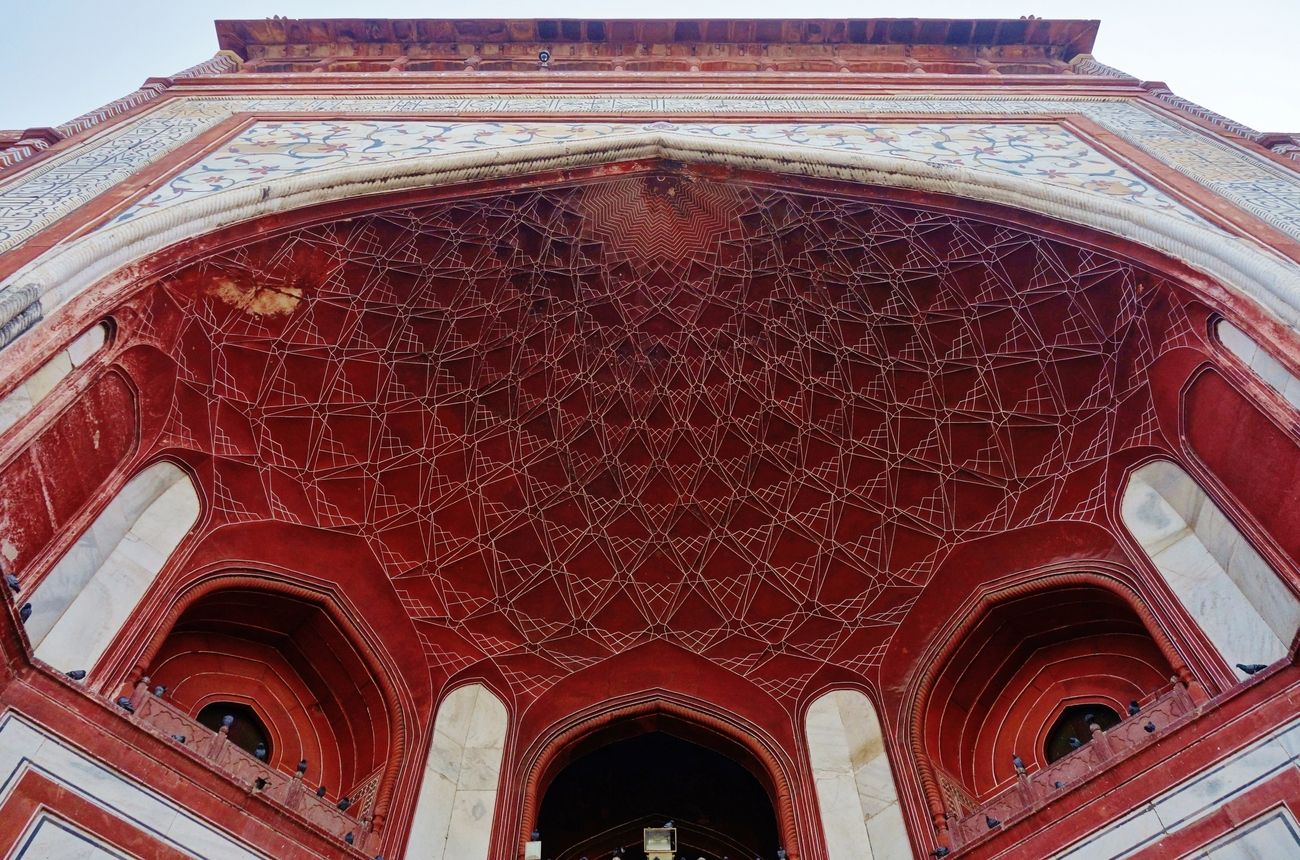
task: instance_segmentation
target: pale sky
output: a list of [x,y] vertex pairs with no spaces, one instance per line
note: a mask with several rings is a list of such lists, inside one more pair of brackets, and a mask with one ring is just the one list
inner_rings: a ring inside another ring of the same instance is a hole
[[332,0],[166,0],[4,0],[0,10],[0,112],[0,130],[57,125],[136,89],[148,76],[166,76],[211,56],[217,48],[212,22],[215,18],[306,17],[694,17],[779,17],[793,12],[803,17],[993,17],[1098,18],[1102,23],[1094,53],[1099,60],[1144,79],[1165,81],[1177,94],[1262,131],[1300,131],[1300,0],[990,0],[791,0],[625,0],[615,3],[584,0],[476,0],[470,4],[386,0],[339,2]]

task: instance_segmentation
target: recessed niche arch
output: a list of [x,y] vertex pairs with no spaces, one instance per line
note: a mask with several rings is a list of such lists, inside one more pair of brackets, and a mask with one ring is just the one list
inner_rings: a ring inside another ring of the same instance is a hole
[[1068,706],[1097,702],[1122,715],[1131,699],[1145,699],[1167,687],[1176,672],[1162,638],[1121,592],[1079,576],[1080,581],[1047,581],[1034,590],[1031,582],[987,604],[938,661],[928,694],[918,700],[919,749],[932,769],[946,812],[961,816],[1015,782],[1014,756],[1019,755],[1032,771],[1048,765],[1044,747],[1054,725]]
[[63,671],[93,668],[200,514],[200,499],[189,475],[171,462],[158,462],[139,473],[126,484],[34,590],[30,598],[32,613],[26,627],[36,657]]
[[386,813],[404,742],[403,725],[388,680],[354,627],[325,594],[248,575],[218,578],[197,586],[184,596],[141,660],[152,685],[165,686],[165,700],[194,719],[215,703],[232,703],[253,709],[270,743],[269,766],[291,774],[301,758],[309,762],[304,782],[311,787],[326,786],[326,797],[354,799],[350,814],[382,820]]
[[911,857],[911,850],[885,745],[885,740],[876,710],[864,693],[854,690],[837,690],[825,693],[811,704],[805,718],[806,739],[829,860],[888,860]]
[[1286,656],[1300,626],[1300,601],[1234,524],[1188,473],[1170,460],[1156,460],[1132,472],[1125,485],[1120,506],[1123,522],[1143,551],[1227,664],[1269,664]]

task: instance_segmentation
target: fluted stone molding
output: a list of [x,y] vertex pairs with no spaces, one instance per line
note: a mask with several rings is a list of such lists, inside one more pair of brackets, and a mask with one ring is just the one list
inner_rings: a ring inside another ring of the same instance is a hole
[[1078,54],[1070,63],[1071,70],[1074,74],[1118,78],[1136,81],[1136,77],[1120,70],[1100,62],[1091,54]]

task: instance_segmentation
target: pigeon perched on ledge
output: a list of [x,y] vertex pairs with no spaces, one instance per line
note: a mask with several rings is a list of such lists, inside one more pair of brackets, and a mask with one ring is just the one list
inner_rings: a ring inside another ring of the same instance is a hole
[[1262,671],[1267,668],[1267,664],[1243,664],[1239,663],[1235,666],[1249,677]]
[[15,575],[8,573],[4,575],[4,581],[11,591],[16,594],[21,590],[20,582]]
[[84,679],[87,674],[86,670],[78,669],[65,672],[66,677],[75,681],[80,681]]

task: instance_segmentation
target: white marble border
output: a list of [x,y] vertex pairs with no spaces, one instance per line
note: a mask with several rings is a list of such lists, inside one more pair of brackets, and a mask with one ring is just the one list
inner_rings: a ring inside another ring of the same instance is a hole
[[86,860],[127,860],[128,856],[66,822],[47,813],[42,813],[31,822],[16,846],[17,850],[11,860]]
[[266,857],[216,829],[165,796],[110,770],[69,745],[47,730],[7,710],[0,719],[0,808],[5,803],[25,772],[35,772],[176,850],[194,857],[216,860],[255,860]]
[[1132,855],[1208,815],[1235,797],[1291,768],[1300,767],[1300,719],[1278,729],[1259,741],[1198,773],[1190,779],[1143,804],[1117,821],[1092,833],[1058,856],[1058,860],[1114,860]]

